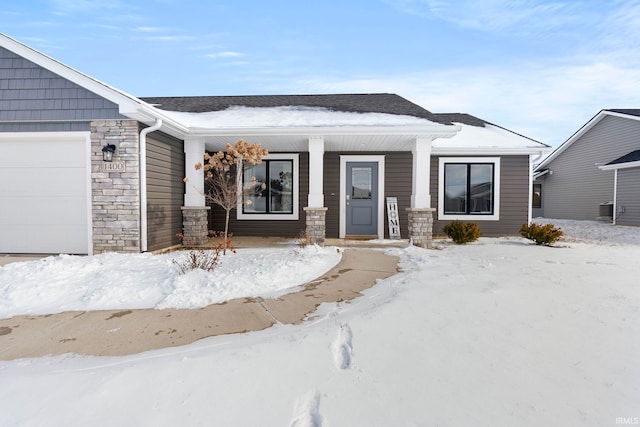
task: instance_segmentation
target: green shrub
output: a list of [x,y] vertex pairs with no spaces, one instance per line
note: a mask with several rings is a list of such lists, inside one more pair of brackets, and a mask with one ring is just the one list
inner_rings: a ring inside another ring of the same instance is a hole
[[531,225],[523,224],[520,231],[521,235],[526,238],[533,241],[538,245],[544,245],[549,246],[558,240],[563,236],[563,232],[553,224],[549,224],[541,225],[533,223]]
[[452,239],[457,244],[463,244],[477,240],[482,235],[478,225],[474,222],[464,223],[461,221],[456,220],[446,225],[443,229],[444,233]]

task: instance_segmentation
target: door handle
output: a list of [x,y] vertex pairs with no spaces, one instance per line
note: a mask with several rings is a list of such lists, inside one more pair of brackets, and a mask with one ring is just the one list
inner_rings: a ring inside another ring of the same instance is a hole
[[346,205],[349,206],[350,195],[348,193],[346,196]]

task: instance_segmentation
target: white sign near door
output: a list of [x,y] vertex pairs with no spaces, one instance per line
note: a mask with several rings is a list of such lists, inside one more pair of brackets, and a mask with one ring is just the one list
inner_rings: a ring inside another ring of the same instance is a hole
[[395,240],[401,238],[399,219],[397,201],[397,197],[386,197],[387,208],[388,224],[390,238]]

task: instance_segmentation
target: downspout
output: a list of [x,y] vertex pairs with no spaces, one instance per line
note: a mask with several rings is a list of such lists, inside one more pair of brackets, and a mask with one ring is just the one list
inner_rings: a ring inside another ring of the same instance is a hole
[[618,176],[618,168],[614,169],[614,192],[613,201],[612,224],[616,226],[617,212],[617,196]]
[[534,179],[533,178],[534,164],[543,156],[544,152],[540,151],[535,159],[533,158],[534,154],[530,155],[529,174],[529,186],[528,209],[528,213],[527,224],[532,224],[532,203],[533,183]]
[[153,125],[144,129],[140,133],[139,167],[140,179],[140,224],[141,246],[141,252],[146,252],[148,243],[147,234],[147,176],[146,147],[146,140],[147,134],[160,129],[162,125],[162,119],[158,118]]

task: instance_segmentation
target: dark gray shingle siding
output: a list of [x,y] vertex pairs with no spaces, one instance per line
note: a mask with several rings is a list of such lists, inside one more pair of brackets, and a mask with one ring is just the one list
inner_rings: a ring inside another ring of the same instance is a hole
[[[46,131],[69,130],[89,130],[88,120],[96,119],[109,119],[124,118],[119,114],[117,105],[69,81],[23,58],[4,48],[0,48],[0,123],[0,131]],[[54,121],[69,123],[50,123]],[[82,121],[86,123],[76,124]]]

